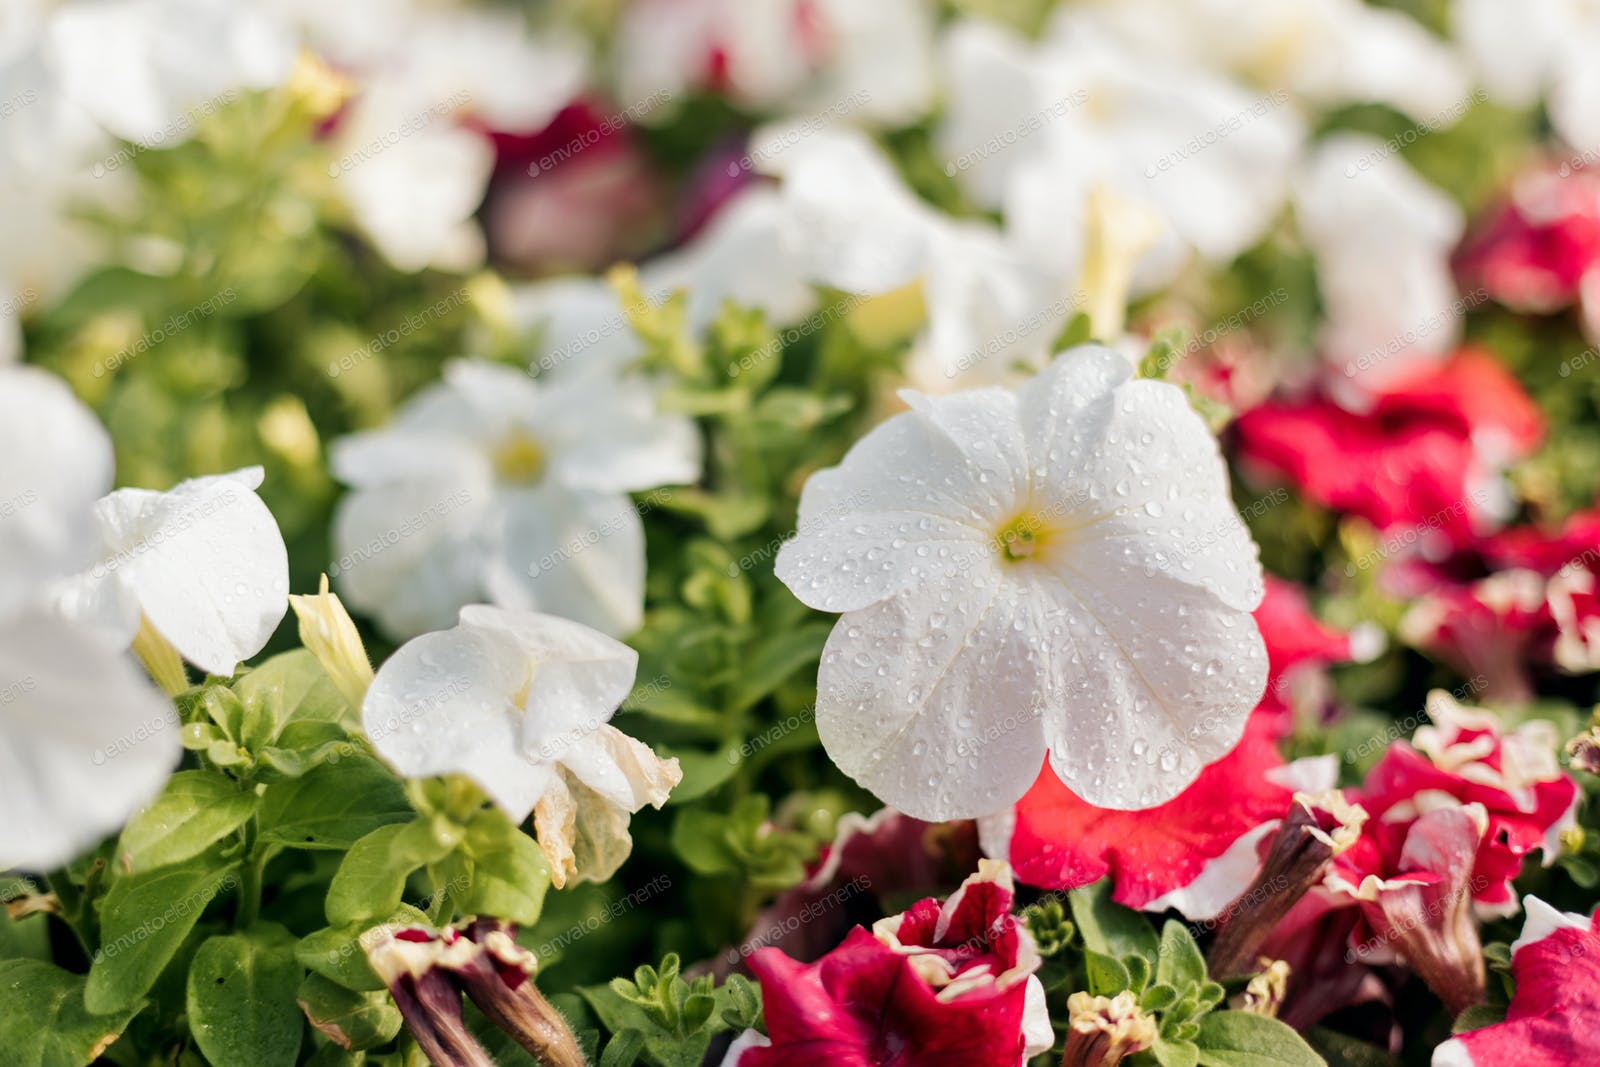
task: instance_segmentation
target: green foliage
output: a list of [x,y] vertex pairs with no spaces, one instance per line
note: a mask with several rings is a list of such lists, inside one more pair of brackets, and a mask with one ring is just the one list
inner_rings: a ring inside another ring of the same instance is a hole
[[630,1063],[629,1051],[643,1050],[644,1062],[655,1067],[699,1067],[714,1036],[729,1029],[737,1033],[756,1025],[761,1013],[759,990],[741,976],[732,976],[720,987],[707,975],[687,981],[680,977],[678,956],[669,953],[658,967],[640,966],[631,979],[617,978],[607,986],[585,987],[580,991],[604,1024],[622,1041],[615,1052],[606,1048],[614,1063]]

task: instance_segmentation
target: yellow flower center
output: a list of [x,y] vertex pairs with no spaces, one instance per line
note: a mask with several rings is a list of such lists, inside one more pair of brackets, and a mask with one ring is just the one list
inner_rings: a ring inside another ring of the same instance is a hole
[[1001,557],[1004,561],[1019,561],[1031,559],[1043,552],[1057,531],[1040,514],[1022,512],[996,531],[995,541]]
[[515,430],[502,440],[493,451],[493,461],[496,472],[500,479],[506,482],[518,484],[531,484],[537,481],[543,473],[546,461],[545,451],[536,439],[519,430]]

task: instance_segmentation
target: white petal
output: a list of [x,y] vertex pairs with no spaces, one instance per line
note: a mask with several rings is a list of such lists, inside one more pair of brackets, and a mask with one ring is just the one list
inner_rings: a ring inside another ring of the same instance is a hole
[[1026,462],[1017,430],[1014,397],[1001,389],[982,389],[928,401],[911,393],[915,410],[892,417],[855,444],[838,467],[813,474],[802,491],[796,537],[781,547],[775,572],[803,602],[820,610],[850,612],[941,576],[946,580],[991,565],[996,552],[992,533],[1017,509],[1019,483],[1026,478]]
[[643,524],[632,502],[622,494],[573,492],[548,484],[537,489],[504,496],[501,542],[484,567],[484,583],[491,600],[504,607],[541,611],[569,618],[616,637],[634,632],[643,620],[645,557]]
[[1039,649],[1043,620],[1036,615],[1037,600],[1020,587],[995,575],[984,584],[960,585],[955,593],[934,588],[915,589],[840,619],[825,647],[818,679],[817,726],[827,753],[844,772],[895,808],[927,821],[987,815],[1016,801],[1036,779],[1045,753],[1041,719],[1053,709],[1045,660]]
[[0,627],[0,811],[0,869],[46,870],[58,867],[111,832],[158,792],[180,757],[176,711],[125,657],[106,648],[98,639],[62,620],[40,613],[18,617]]
[[698,481],[701,470],[701,441],[695,423],[685,416],[660,413],[650,389],[639,382],[602,381],[591,378],[573,384],[554,386],[543,394],[537,420],[531,428],[534,434],[547,433],[551,448],[550,475],[571,489],[616,493]]
[[1561,929],[1577,929],[1586,932],[1590,927],[1590,921],[1584,915],[1561,911],[1537,897],[1530,894],[1524,897],[1526,917],[1522,931],[1509,948],[1513,957],[1522,948],[1543,940]]
[[609,720],[633,687],[638,658],[635,650],[589,627],[558,616],[474,604],[461,610],[461,629],[505,647],[507,660],[520,659],[531,673],[523,703],[518,739],[519,748],[526,757],[553,760],[562,759]]
[[95,509],[110,553],[99,565],[127,582],[152,625],[188,660],[212,674],[230,675],[237,664],[259,652],[287,611],[288,572],[286,550],[275,519],[253,490],[260,482],[260,468],[249,468],[230,475],[192,479],[165,493],[124,489],[105,497]]
[[97,420],[60,379],[32,367],[0,367],[0,456],[0,540],[0,614],[39,593],[47,583],[86,565],[93,544],[89,514],[94,501],[109,489],[112,476],[111,441]]
[[522,713],[512,699],[529,681],[529,666],[513,647],[470,630],[454,629],[421,636],[403,645],[379,668],[362,708],[363,727],[375,750],[407,778],[462,772],[482,786],[502,809],[515,819],[525,818],[556,778],[553,768],[529,761],[521,753],[515,726]]
[[1022,1060],[1024,1065],[1034,1056],[1050,1050],[1054,1043],[1054,1032],[1050,1019],[1048,1006],[1043,985],[1037,975],[1029,975],[1025,989],[1024,1008],[1022,1023],[1022,1033],[1025,1044]]
[[1041,376],[1023,387],[1021,405],[1033,455],[1036,491],[1043,495],[1034,507],[1061,512],[1051,517],[1072,528],[1070,537],[1079,568],[1098,574],[1150,577],[1159,574],[1209,590],[1233,608],[1251,610],[1260,602],[1264,589],[1256,547],[1229,497],[1227,470],[1211,432],[1177,387],[1154,381],[1124,381],[1111,391],[1094,392],[1127,376],[1126,361],[1108,349],[1092,348],[1066,352]]
[[1207,592],[1164,575],[1132,581],[1114,572],[1080,570],[1060,560],[1052,562],[1054,579],[1040,578],[1035,594],[1050,601],[1048,639],[1055,679],[1066,714],[1045,719],[1054,771],[1084,800],[1099,807],[1138,809],[1165,803],[1189,785],[1204,765],[1224,756],[1238,741],[1246,719],[1264,691],[1268,664],[1262,640],[1250,613],[1225,607]]
[[401,640],[452,624],[460,607],[484,596],[483,570],[490,553],[493,531],[485,528],[490,492],[486,480],[421,479],[357,491],[344,497],[335,513],[332,535],[334,559],[328,568],[342,598],[352,607],[373,617],[388,636]]
[[648,745],[629,736],[607,723],[562,756],[561,761],[581,782],[611,805],[626,813],[636,812],[647,804],[659,809],[682,777],[676,758],[662,760]]

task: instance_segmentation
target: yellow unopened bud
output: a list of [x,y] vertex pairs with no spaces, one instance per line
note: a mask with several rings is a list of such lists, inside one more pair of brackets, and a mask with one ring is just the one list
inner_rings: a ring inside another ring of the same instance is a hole
[[143,664],[153,681],[170,696],[175,696],[190,688],[190,683],[181,658],[171,643],[152,627],[147,617],[141,617],[141,622],[131,648]]
[[483,271],[468,280],[465,288],[471,306],[480,318],[492,329],[498,332],[509,332],[514,327],[512,295],[509,288],[501,277],[493,271]]
[[322,118],[333,114],[354,94],[354,86],[349,78],[330,67],[309,50],[302,50],[286,86],[286,92],[313,117]]
[[352,707],[359,710],[374,675],[355,624],[337,596],[329,591],[328,577],[324,574],[321,578],[318,594],[312,595],[292,595],[289,599],[299,621],[299,634],[304,647],[315,655],[334,684]]
[[1140,260],[1161,238],[1163,225],[1159,217],[1145,205],[1103,184],[1094,187],[1087,196],[1087,232],[1080,275],[1081,307],[1089,316],[1092,335],[1100,340],[1110,340],[1122,335],[1133,276]]
[[922,280],[918,278],[901,287],[873,297],[847,297],[848,315],[847,321],[851,331],[862,343],[874,348],[885,348],[911,337],[927,320],[927,311]]

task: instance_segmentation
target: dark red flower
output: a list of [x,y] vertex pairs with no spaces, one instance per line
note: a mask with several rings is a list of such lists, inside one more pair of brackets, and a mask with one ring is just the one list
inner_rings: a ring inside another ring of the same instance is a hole
[[769,947],[758,951],[750,963],[761,984],[769,1039],[748,1035],[737,1043],[724,1067],[811,1067],[822,1062],[839,1067],[1021,1067],[1027,1057],[1048,1048],[1053,1040],[1041,987],[1033,974],[1040,961],[1030,936],[1010,910],[1013,897],[1009,869],[1003,863],[982,860],[979,871],[945,902],[923,900],[901,915],[879,921],[871,932],[857,926],[842,944],[813,964],[802,964]]

